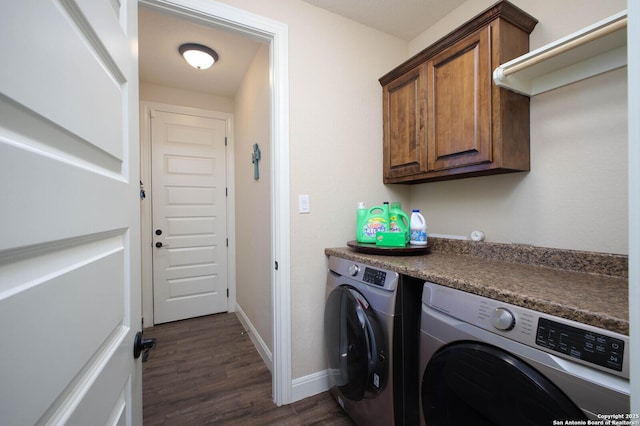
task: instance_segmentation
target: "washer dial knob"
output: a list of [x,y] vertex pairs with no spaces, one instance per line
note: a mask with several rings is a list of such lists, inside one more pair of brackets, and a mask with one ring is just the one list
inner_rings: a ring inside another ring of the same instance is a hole
[[499,330],[508,331],[514,328],[515,324],[515,318],[511,312],[504,308],[497,308],[492,311],[491,315],[490,320],[494,327]]
[[348,271],[349,275],[354,276],[355,276],[358,274],[359,270],[359,266],[356,264],[351,264],[348,269]]

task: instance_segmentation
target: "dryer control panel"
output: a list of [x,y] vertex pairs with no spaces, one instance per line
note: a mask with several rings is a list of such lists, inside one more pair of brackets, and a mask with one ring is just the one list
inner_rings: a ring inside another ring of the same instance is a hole
[[424,286],[422,300],[423,304],[474,326],[509,339],[574,361],[627,379],[629,378],[629,337],[607,330],[514,305],[500,301],[427,282]]
[[537,345],[563,353],[573,358],[579,359],[621,372],[623,365],[624,344],[623,340],[564,324],[541,317],[538,321],[536,340]]

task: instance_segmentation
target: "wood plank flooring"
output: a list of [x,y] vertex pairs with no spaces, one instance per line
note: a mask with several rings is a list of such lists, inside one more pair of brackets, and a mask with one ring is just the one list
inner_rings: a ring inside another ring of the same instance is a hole
[[166,425],[190,426],[195,425],[354,425],[327,392],[278,408],[272,401],[271,375],[236,316],[231,312],[159,325],[145,330],[145,338],[157,337],[157,347],[150,352],[149,361],[143,364],[143,409],[145,426]]

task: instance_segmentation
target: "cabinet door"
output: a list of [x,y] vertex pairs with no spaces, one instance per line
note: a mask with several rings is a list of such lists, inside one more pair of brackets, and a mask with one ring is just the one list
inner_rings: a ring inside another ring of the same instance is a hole
[[428,82],[428,116],[430,120],[427,137],[429,166],[430,171],[444,170],[478,164],[492,161],[491,120],[491,97],[490,26],[474,33],[441,52],[427,62]]
[[425,66],[421,65],[404,74],[383,87],[383,151],[384,179],[393,178],[418,174],[427,171],[427,158],[425,131]]

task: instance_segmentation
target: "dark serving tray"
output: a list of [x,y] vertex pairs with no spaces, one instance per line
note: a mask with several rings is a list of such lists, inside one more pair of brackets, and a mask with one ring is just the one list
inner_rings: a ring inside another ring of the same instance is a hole
[[378,255],[397,256],[424,255],[430,252],[429,246],[414,246],[408,245],[405,247],[387,247],[379,246],[374,243],[360,243],[355,240],[347,241],[347,246],[352,248],[361,253]]

